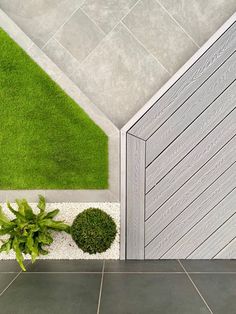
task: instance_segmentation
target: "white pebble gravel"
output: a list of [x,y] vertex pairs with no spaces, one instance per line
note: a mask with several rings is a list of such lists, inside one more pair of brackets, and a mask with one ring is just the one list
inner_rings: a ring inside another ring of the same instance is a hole
[[[55,232],[54,237],[54,241],[49,248],[49,255],[41,256],[40,259],[119,259],[119,245],[120,223],[120,203],[48,203],[46,207],[48,211],[58,208],[61,212],[55,218],[55,220],[63,220],[67,223],[71,225],[75,217],[84,210],[90,207],[100,208],[110,215],[114,220],[116,224],[118,232],[114,241],[110,248],[106,252],[92,255],[85,253],[80,249],[79,249],[75,243],[72,239],[70,235],[63,232]],[[8,254],[0,253],[0,260],[15,259],[15,255],[12,251]],[[6,204],[1,204],[5,213],[10,217],[12,217],[12,215],[7,208]],[[36,211],[38,210],[36,204],[37,203],[31,203],[32,208]],[[13,207],[16,205],[12,202]]]

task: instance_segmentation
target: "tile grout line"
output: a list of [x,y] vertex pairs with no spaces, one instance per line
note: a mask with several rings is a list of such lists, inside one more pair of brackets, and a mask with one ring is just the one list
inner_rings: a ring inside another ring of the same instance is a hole
[[[80,63],[77,59],[77,58],[73,56],[71,52],[65,47],[61,44],[63,43],[59,43],[61,42],[57,40],[57,39],[53,37],[48,41],[54,40],[61,48],[62,46],[62,50],[63,48],[67,54],[68,53],[73,60],[78,64],[79,67]],[[70,76],[66,74],[64,70],[62,70],[65,75],[67,75],[68,77]],[[44,52],[46,53],[45,50]]]
[[83,14],[87,16],[87,17],[100,31],[101,32],[106,36],[107,35],[103,30],[96,22],[95,20],[94,22],[94,19],[90,17],[82,7],[81,5],[80,9]]
[[197,42],[193,39],[191,35],[189,34],[188,33],[184,28],[172,15],[165,7],[165,6],[161,4],[159,0],[155,0],[159,5],[168,15],[180,28],[187,36],[199,49],[200,47]]
[[105,259],[103,262],[102,272],[101,281],[99,294],[98,305],[97,310],[97,314],[101,313],[100,312],[101,299],[102,293],[103,283],[104,275],[105,263]]
[[134,34],[125,24],[121,19],[121,22],[120,22],[131,35],[143,48],[148,54],[154,58],[157,63],[161,66],[161,68],[165,70],[165,72],[167,72],[170,76],[170,78],[173,74],[170,73],[165,67],[158,59],[158,58],[153,55],[144,45]]
[[20,275],[22,273],[22,269],[12,280],[0,294],[0,298],[7,290],[15,281]]
[[188,278],[192,284],[202,300],[210,312],[211,314],[215,314],[213,312],[200,292],[196,285],[193,281],[189,274],[186,270],[182,263],[181,263],[179,259],[178,260],[178,261],[180,265],[183,269]]
[[84,0],[83,3],[80,4],[71,14],[64,22],[63,24],[59,26],[59,27],[53,34],[44,44],[41,48],[42,51],[45,47],[46,47],[48,43],[51,39],[51,38],[55,38],[54,37],[63,27],[66,23],[70,21],[70,20],[73,16],[80,8],[84,3],[86,1]]
[[126,17],[134,8],[140,1],[141,3],[141,0],[138,0],[130,9],[119,21],[119,22],[115,24],[115,25],[104,37],[98,44],[85,58],[80,64],[82,67],[82,65],[95,50],[102,44],[104,40],[108,38],[108,37],[113,31]]

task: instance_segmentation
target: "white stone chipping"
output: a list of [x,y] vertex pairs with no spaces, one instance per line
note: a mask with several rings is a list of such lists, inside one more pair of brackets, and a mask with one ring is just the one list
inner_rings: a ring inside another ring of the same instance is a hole
[[[55,218],[55,220],[64,220],[64,222],[71,225],[75,217],[84,210],[90,207],[99,208],[103,210],[113,218],[116,224],[118,232],[114,241],[110,248],[106,252],[99,254],[95,254],[91,255],[82,251],[82,250],[78,248],[74,241],[72,240],[71,235],[67,234],[64,232],[54,232],[54,241],[49,248],[49,255],[41,256],[40,259],[119,259],[119,245],[120,223],[120,203],[48,203],[46,208],[48,212],[49,211],[55,209],[59,209],[60,213]],[[15,255],[13,251],[8,254],[0,253],[0,260],[15,259]],[[6,204],[1,204],[3,210],[9,217],[13,217],[11,213],[7,208]],[[38,210],[35,203],[30,203],[35,212]],[[16,204],[12,203],[12,205],[15,209]]]

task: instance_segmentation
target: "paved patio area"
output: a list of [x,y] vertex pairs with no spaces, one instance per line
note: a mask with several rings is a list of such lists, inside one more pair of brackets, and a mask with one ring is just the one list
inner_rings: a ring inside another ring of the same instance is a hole
[[19,268],[15,261],[0,261],[0,314],[50,314],[54,313],[61,314],[82,313],[87,314],[125,314],[129,313],[142,314],[206,314],[210,313],[219,314],[235,314],[236,304],[235,296],[236,286],[236,261],[225,261],[221,260],[211,261],[178,261],[174,260],[164,261],[148,261],[144,262],[130,261],[126,262],[122,261],[52,261],[38,261],[33,266],[28,264],[26,273],[19,272]]
[[118,127],[122,127],[145,103],[193,54],[236,10],[236,0],[192,0],[188,1],[184,0],[100,0],[53,0],[49,1],[43,0],[32,1],[28,0],[0,0],[0,6],[23,30],[78,86],[94,104],[102,110]]

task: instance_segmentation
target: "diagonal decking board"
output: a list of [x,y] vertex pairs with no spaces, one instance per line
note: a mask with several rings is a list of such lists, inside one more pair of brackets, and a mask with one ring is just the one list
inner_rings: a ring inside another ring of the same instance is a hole
[[125,136],[126,179],[125,179],[122,199],[125,205],[126,215],[126,242],[125,257],[129,259],[164,259],[187,258],[191,259],[200,258],[235,258],[236,216],[236,24],[234,16],[221,33],[177,79],[132,123],[124,132]]

